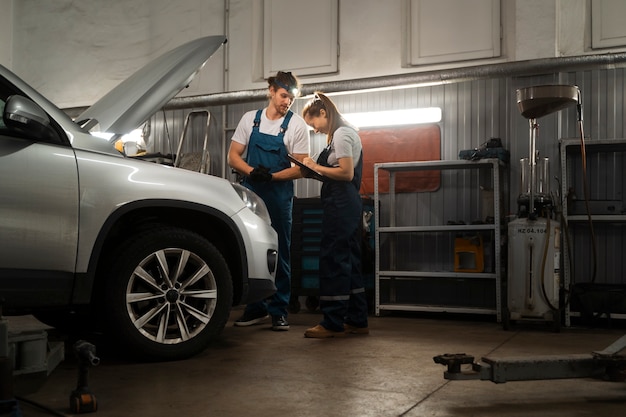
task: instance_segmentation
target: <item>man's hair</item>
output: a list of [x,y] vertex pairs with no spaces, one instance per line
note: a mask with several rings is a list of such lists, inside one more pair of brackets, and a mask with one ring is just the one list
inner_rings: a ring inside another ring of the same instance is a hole
[[272,85],[275,89],[282,88],[291,93],[295,93],[294,96],[300,96],[300,83],[297,77],[290,72],[278,71],[276,75],[268,78],[268,84],[271,88]]

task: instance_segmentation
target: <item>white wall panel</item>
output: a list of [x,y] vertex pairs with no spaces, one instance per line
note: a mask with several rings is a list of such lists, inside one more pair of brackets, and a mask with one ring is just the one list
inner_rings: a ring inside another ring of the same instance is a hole
[[409,0],[407,17],[409,30],[404,34],[409,38],[406,43],[407,49],[407,65],[439,64],[449,62],[498,57],[501,49],[500,40],[501,27],[500,18],[500,0],[474,0],[470,1],[458,0]]
[[[557,47],[556,44],[559,16],[557,3],[570,3],[568,2],[559,2],[559,0],[526,0],[514,2],[516,16],[514,36],[515,40],[514,53],[515,60],[522,60],[546,58],[555,56]],[[577,38],[584,38],[584,27],[577,27]],[[574,27],[564,26],[563,29],[570,29],[566,32],[574,31]]]
[[338,15],[338,0],[317,0],[313,2],[306,0],[264,0],[264,51],[263,55],[264,69],[264,79],[274,75],[279,71],[291,71],[301,76],[306,75],[333,73],[337,71]]
[[624,18],[626,15],[626,3],[622,0],[592,0],[591,7],[592,29],[592,48],[596,49],[626,45],[626,28],[624,24]]

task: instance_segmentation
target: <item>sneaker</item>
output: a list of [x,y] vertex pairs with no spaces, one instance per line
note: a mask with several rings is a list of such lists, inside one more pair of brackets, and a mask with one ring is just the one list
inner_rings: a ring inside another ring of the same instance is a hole
[[240,327],[250,326],[261,322],[270,316],[265,312],[256,314],[255,315],[244,312],[243,316],[238,319],[234,322],[234,325]]
[[344,330],[346,334],[354,334],[365,335],[369,334],[369,328],[367,327],[357,327],[352,325],[346,324],[344,324]]
[[326,338],[341,337],[345,336],[345,332],[338,332],[327,329],[321,325],[317,325],[316,327],[310,328],[305,331],[304,336],[308,338]]
[[277,331],[282,331],[289,330],[289,324],[285,317],[283,316],[272,316],[272,330]]

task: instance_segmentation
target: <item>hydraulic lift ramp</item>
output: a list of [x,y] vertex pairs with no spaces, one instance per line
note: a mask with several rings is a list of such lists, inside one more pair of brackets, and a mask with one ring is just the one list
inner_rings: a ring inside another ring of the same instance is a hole
[[450,380],[488,380],[498,384],[513,381],[540,380],[575,378],[593,378],[611,381],[626,381],[626,334],[602,351],[596,351],[589,354],[550,355],[530,357],[514,357],[495,359],[483,357],[481,362],[475,362],[473,357],[463,353],[438,355],[433,358],[435,363],[444,365],[448,368],[444,373],[444,378]]

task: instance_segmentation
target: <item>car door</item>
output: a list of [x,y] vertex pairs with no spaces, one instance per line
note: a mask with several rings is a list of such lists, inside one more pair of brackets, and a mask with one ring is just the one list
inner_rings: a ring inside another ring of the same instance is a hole
[[[0,295],[6,305],[18,304],[24,306],[67,304],[71,293],[76,259],[78,235],[78,180],[76,159],[72,147],[65,141],[56,141],[33,137],[8,127],[0,118]],[[7,90],[6,84],[0,83],[0,110],[4,109],[5,101],[12,92]]]

